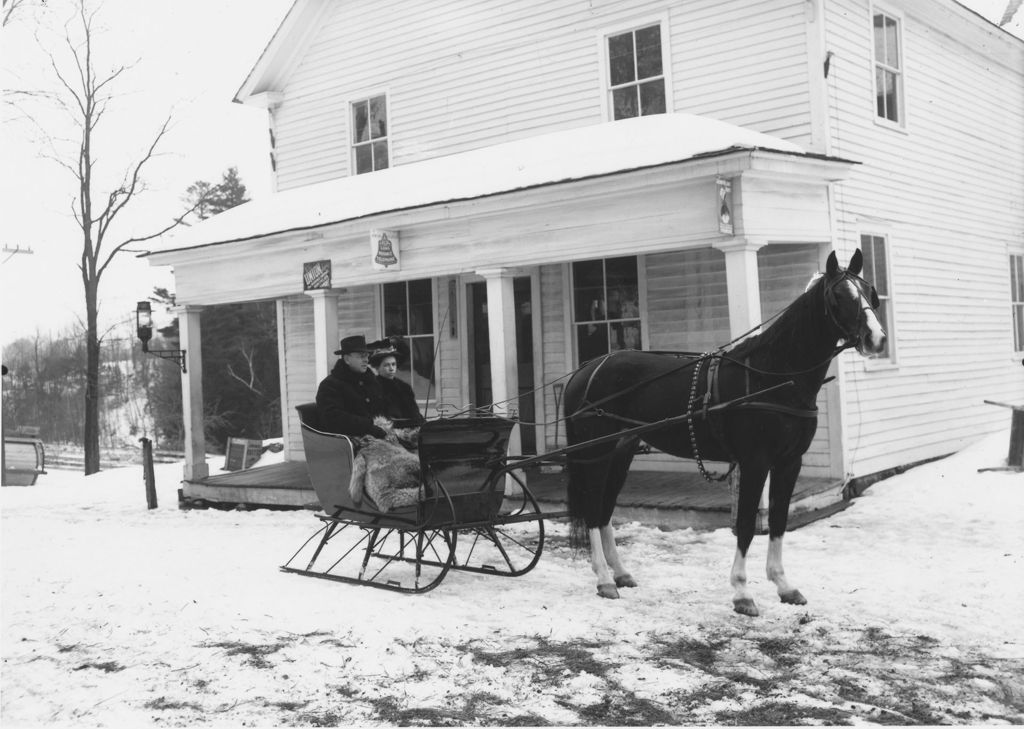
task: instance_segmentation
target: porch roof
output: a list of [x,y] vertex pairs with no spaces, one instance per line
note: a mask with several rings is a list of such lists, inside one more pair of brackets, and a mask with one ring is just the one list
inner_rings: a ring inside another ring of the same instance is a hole
[[792,142],[710,118],[678,113],[641,117],[560,131],[395,167],[363,175],[354,175],[275,193],[235,207],[187,229],[181,229],[154,244],[144,256],[246,240],[353,220],[371,215],[478,198],[518,190],[629,171],[743,150],[763,150],[819,158]]

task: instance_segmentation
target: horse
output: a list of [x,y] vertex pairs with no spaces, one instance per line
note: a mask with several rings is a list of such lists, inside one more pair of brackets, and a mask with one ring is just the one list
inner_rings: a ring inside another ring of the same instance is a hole
[[807,599],[787,580],[782,562],[782,545],[792,493],[807,450],[817,429],[816,399],[833,358],[849,347],[865,357],[882,352],[887,337],[875,311],[880,304],[874,286],[860,277],[864,258],[857,248],[845,270],[839,266],[835,252],[829,254],[825,272],[815,274],[804,291],[759,334],[706,354],[618,350],[589,361],[574,372],[566,385],[563,399],[567,438],[568,506],[573,544],[582,549],[588,541],[599,597],[618,599],[618,588],[638,586],[619,558],[610,519],[640,441],[673,456],[694,459],[707,479],[703,459],[728,462],[739,469],[738,497],[735,507],[736,552],[730,576],[735,612],[757,617],[758,608],[747,587],[746,556],[755,532],[758,507],[766,479],[770,473],[768,579],[774,583],[783,604],[803,605]]

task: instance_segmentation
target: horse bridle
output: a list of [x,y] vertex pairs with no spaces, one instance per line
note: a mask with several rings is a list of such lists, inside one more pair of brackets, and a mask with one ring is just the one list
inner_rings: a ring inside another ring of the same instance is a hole
[[[859,347],[863,336],[859,330],[860,316],[852,325],[857,330],[852,334],[839,320],[835,311],[840,303],[834,289],[844,281],[850,280],[858,295],[858,301],[867,303],[859,308],[859,312],[876,310],[880,304],[876,289],[862,277],[845,269],[834,281],[825,283],[823,296],[825,312],[828,318],[839,331],[845,344],[842,348]],[[868,290],[869,297],[865,296],[865,290]]]

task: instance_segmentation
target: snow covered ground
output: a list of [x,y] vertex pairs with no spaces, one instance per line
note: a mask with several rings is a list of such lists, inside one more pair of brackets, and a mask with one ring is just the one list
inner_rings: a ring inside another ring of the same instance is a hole
[[730,532],[663,531],[633,523],[619,527],[622,557],[640,584],[617,601],[598,599],[588,562],[568,549],[564,524],[549,524],[549,544],[536,570],[515,580],[453,572],[433,593],[411,596],[282,573],[277,568],[319,524],[308,511],[179,511],[176,502],[180,465],[157,466],[160,508],[147,511],[140,466],[88,476],[53,470],[32,487],[2,489],[2,512],[2,722],[5,727],[444,725],[859,724],[1024,723],[1024,475],[976,471],[1005,463],[1007,432],[984,439],[956,455],[876,484],[842,513],[789,534],[786,540],[786,573],[810,600],[805,607],[782,606],[762,572],[767,538],[754,539],[749,576],[763,615],[753,620],[733,613],[728,577],[734,545]]

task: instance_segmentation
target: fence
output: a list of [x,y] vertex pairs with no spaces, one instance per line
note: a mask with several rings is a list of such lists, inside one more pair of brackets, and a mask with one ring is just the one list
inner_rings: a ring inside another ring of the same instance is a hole
[[[64,444],[44,443],[46,469],[63,470],[76,470],[80,471],[84,469],[84,449],[80,446]],[[106,469],[143,464],[142,450],[141,445],[139,448],[109,449],[101,449],[100,464],[101,469]],[[172,463],[184,460],[184,453],[180,451],[154,450],[153,455],[153,463]]]

